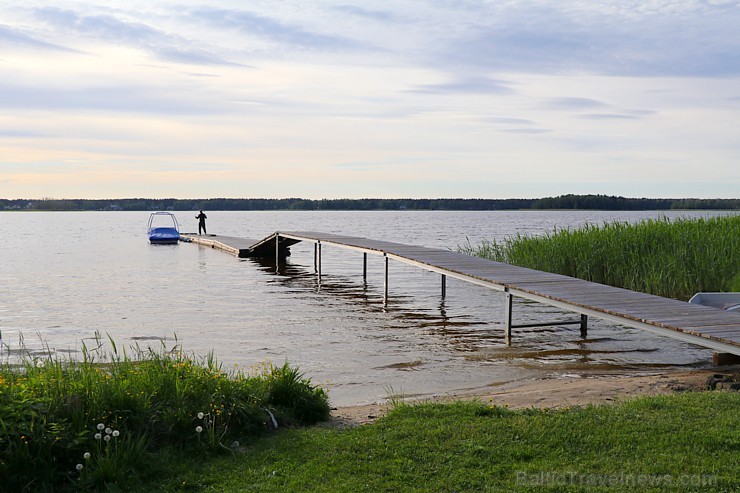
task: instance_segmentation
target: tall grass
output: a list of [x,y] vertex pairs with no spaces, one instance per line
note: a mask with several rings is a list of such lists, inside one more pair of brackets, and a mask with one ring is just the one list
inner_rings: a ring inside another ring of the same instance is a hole
[[121,355],[112,340],[112,350],[102,351],[102,344],[92,350],[84,348],[82,360],[64,360],[50,356],[39,358],[26,355],[19,364],[3,363],[0,367],[0,475],[3,491],[44,491],[67,487],[71,489],[107,489],[116,484],[117,488],[148,474],[151,455],[162,449],[174,448],[203,453],[233,449],[266,429],[285,424],[311,424],[329,417],[328,399],[323,390],[314,386],[299,372],[286,364],[278,368],[268,363],[253,372],[224,371],[212,356],[200,358],[184,353],[179,346],[154,350],[135,347]]
[[465,245],[458,249],[462,252],[498,261],[579,278],[600,283],[687,301],[696,292],[727,291],[740,290],[740,214],[716,217],[670,220],[666,218],[645,220],[639,223],[613,222],[599,226],[590,224],[578,229],[557,229],[551,233],[536,237],[517,235],[500,241],[485,241],[479,246]]

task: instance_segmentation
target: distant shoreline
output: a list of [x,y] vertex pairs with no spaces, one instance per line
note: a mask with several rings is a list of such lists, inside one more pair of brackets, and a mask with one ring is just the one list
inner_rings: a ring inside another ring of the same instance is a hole
[[653,198],[629,198],[618,196],[596,195],[570,195],[532,199],[476,199],[454,198],[420,199],[404,198],[382,199],[371,198],[353,199],[312,199],[290,198],[277,199],[255,198],[163,199],[139,198],[109,199],[0,199],[0,211],[148,211],[161,210],[184,211],[201,210],[274,211],[319,210],[324,211],[380,211],[384,210],[461,211],[534,210],[660,211],[665,210],[740,210],[740,199],[708,199],[686,198],[665,199]]

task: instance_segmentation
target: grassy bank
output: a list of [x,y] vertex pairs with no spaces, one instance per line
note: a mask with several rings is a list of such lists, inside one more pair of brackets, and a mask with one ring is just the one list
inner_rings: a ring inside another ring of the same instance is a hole
[[277,425],[312,424],[329,416],[328,398],[322,390],[313,386],[295,368],[266,364],[253,375],[238,371],[224,372],[213,357],[200,359],[186,354],[177,346],[156,351],[135,349],[120,355],[113,343],[111,352],[84,349],[82,361],[25,357],[20,365],[7,363],[0,366],[0,479],[3,491],[72,491],[123,488],[139,483],[151,474],[159,474],[163,464],[158,455],[180,451],[186,455],[201,458],[218,453],[228,453]]
[[513,410],[476,403],[434,404],[398,407],[374,425],[345,430],[321,428],[285,430],[275,436],[262,438],[236,455],[220,457],[204,463],[187,459],[161,480],[147,485],[139,491],[298,492],[352,492],[407,491],[411,492],[472,491],[737,491],[740,486],[740,466],[736,458],[740,443],[740,394],[703,392],[638,399],[615,405],[558,410]]
[[740,214],[713,218],[681,219],[671,221],[667,219],[649,220],[634,224],[615,222],[602,225],[588,225],[576,230],[566,229],[535,237],[516,235],[501,242],[485,241],[479,246],[466,245],[460,248],[462,252],[502,262],[570,276],[605,284],[687,301],[697,291],[740,291]]

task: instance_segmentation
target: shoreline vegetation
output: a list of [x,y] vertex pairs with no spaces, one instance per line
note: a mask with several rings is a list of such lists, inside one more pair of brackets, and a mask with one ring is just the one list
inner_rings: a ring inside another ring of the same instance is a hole
[[329,419],[330,409],[327,394],[290,365],[276,366],[266,363],[248,373],[240,370],[224,371],[212,355],[201,358],[184,353],[180,346],[141,349],[137,346],[121,353],[112,339],[105,341],[98,336],[92,349],[83,346],[81,360],[63,359],[50,354],[41,358],[24,352],[22,341],[15,351],[0,341],[5,354],[0,371],[0,490],[9,492],[42,491],[124,491],[169,467],[168,458],[174,454],[201,459],[220,454],[234,454],[261,435],[279,427],[311,425]]
[[579,229],[557,229],[542,236],[517,235],[500,241],[485,241],[478,245],[463,245],[458,248],[461,252],[501,262],[569,276],[604,284],[686,301],[696,292],[717,292],[740,291],[740,215],[726,215],[710,218],[650,219],[637,223],[611,222],[600,225],[589,224]]
[[89,210],[126,211],[146,211],[161,210],[186,211],[206,209],[211,210],[269,211],[278,210],[448,210],[471,211],[520,210],[606,210],[611,211],[688,210],[740,210],[740,199],[708,199],[686,198],[667,199],[647,198],[629,198],[618,196],[596,195],[568,195],[533,199],[473,199],[453,198],[419,199],[404,198],[386,199],[363,198],[359,199],[323,199],[317,200],[297,198],[272,199],[260,198],[161,199],[141,198],[103,199],[0,199],[0,210],[78,211]]
[[133,357],[119,353],[112,339],[108,344],[112,351],[104,352],[101,339],[93,350],[84,349],[82,362],[26,356],[21,365],[4,362],[0,369],[0,470],[3,492],[127,491],[134,492],[218,492],[493,491],[736,491],[740,486],[740,464],[735,460],[740,441],[740,392],[671,387],[673,393],[621,399],[615,393],[611,404],[569,405],[558,409],[531,406],[514,408],[480,400],[406,403],[399,396],[390,402],[390,411],[370,426],[315,425],[330,418],[327,395],[290,366],[275,367],[267,362],[251,374],[223,371],[212,356],[199,359],[184,354],[180,346],[156,350],[132,348]]

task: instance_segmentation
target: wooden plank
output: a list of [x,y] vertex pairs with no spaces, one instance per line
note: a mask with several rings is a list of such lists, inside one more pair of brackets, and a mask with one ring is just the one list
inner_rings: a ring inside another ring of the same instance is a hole
[[[682,328],[680,329],[694,332],[699,331],[709,333],[724,333],[729,334],[736,333],[740,336],[740,324],[726,324],[722,325],[718,324],[716,325],[698,325],[694,327],[688,325],[679,327]],[[711,324],[712,322],[708,322]]]
[[[464,280],[477,281],[508,288],[538,300],[551,300],[555,306],[572,307],[575,312],[581,309],[614,317],[629,325],[632,321],[671,331],[689,334],[707,339],[729,341],[733,345],[740,346],[740,314],[715,309],[599,284],[558,274],[549,273],[488,260],[452,251],[337,234],[304,231],[277,233],[294,237],[281,237],[281,246],[290,245],[302,240],[314,241],[390,255],[423,268],[453,273]],[[268,249],[273,253],[275,233],[257,242],[230,237],[218,237],[224,248],[255,253],[262,249]]]

